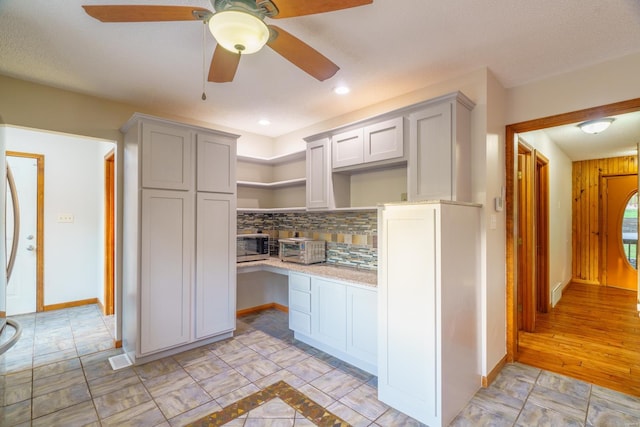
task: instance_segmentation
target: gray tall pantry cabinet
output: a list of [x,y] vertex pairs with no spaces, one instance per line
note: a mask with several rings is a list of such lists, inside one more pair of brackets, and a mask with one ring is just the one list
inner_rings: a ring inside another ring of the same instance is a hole
[[121,129],[125,136],[125,173],[123,219],[123,348],[133,363],[142,363],[229,337],[235,328],[236,287],[235,254],[236,214],[236,135],[184,124],[136,113]]

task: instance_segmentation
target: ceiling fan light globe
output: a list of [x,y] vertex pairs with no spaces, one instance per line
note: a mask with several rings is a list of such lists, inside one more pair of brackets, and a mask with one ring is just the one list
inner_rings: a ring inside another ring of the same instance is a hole
[[269,38],[269,30],[265,23],[259,18],[246,12],[231,10],[215,13],[209,21],[209,28],[217,43],[230,52],[238,52],[244,54],[249,54],[257,52],[265,45]]

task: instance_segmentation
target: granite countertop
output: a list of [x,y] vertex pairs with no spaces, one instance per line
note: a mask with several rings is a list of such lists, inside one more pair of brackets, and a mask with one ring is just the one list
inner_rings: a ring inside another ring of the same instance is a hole
[[369,270],[360,270],[355,268],[334,266],[329,264],[323,263],[306,265],[288,262],[282,262],[277,256],[264,260],[237,263],[237,269],[238,273],[261,270],[264,266],[267,270],[271,268],[280,270],[291,271],[330,278],[340,280],[346,282],[373,287],[377,287],[377,272]]

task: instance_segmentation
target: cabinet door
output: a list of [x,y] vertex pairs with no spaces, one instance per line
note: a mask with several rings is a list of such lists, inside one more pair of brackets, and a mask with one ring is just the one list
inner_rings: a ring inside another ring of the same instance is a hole
[[213,193],[197,193],[196,258],[196,286],[195,315],[196,323],[195,337],[200,338],[235,329],[236,295],[236,262],[235,258],[236,204],[234,195]]
[[[440,373],[439,361],[440,341],[437,331],[440,308],[437,289],[438,274],[436,261],[439,256],[437,245],[440,237],[436,232],[437,216],[436,209],[428,205],[408,205],[404,206],[385,206],[381,211],[379,239],[379,251],[380,255],[378,293],[379,300],[378,363],[378,399],[428,425],[436,425],[440,411],[439,403],[440,393],[438,389]],[[416,246],[416,239],[424,243]]]
[[409,180],[408,184],[411,201],[424,200],[433,200],[437,199],[452,200],[453,168],[452,137],[452,106],[450,102],[435,105],[410,115],[410,131]]
[[364,162],[371,162],[404,157],[404,117],[399,117],[393,119],[371,125],[364,128]]
[[351,286],[347,286],[347,352],[358,358],[375,365],[377,361],[377,291],[358,288]]
[[[143,355],[190,342],[191,311],[190,295],[192,280],[192,263],[194,202],[192,193],[180,191],[154,190],[142,190],[141,241],[140,338],[140,353]],[[126,321],[136,321],[130,318]]]
[[330,147],[328,138],[308,143],[307,148],[306,166],[307,179],[306,196],[307,208],[313,209],[330,208],[330,167],[329,163],[330,157]]
[[332,139],[332,167],[336,168],[360,164],[364,162],[363,137],[363,129],[357,129],[355,130],[341,133],[333,136]]
[[334,348],[342,351],[346,351],[346,286],[340,283],[314,277],[312,279],[312,337],[317,340]]
[[214,192],[236,194],[236,143],[233,139],[213,134],[197,133],[197,191]]
[[191,131],[187,128],[143,122],[142,127],[142,186],[146,188],[181,190],[188,190],[193,188],[193,144]]

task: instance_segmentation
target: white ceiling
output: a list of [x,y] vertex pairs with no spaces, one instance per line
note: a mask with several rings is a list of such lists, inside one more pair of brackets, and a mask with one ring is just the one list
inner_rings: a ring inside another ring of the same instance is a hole
[[[102,23],[88,16],[80,6],[84,4],[154,4],[199,6],[214,10],[208,0],[119,0],[115,2],[103,0],[0,0],[0,74],[93,95],[249,132],[276,137],[342,114],[487,66],[507,88],[640,51],[640,2],[636,0],[377,0],[371,5],[311,16],[268,21],[282,27],[317,49],[341,67],[337,74],[324,82],[316,81],[268,48],[242,58],[234,83],[204,83],[207,100],[201,101],[203,85],[203,25],[197,21],[160,23]],[[207,31],[204,63],[207,70],[216,41]],[[339,83],[347,83],[353,89],[350,95],[339,97],[331,91]],[[266,128],[257,123],[260,118],[268,118],[272,124]]]
[[538,131],[524,133],[522,137],[526,140],[528,135],[534,135],[539,132],[543,132],[562,149],[572,161],[577,161],[638,154],[637,146],[640,142],[640,111],[610,117],[615,119],[607,130],[597,134],[586,134],[575,124],[553,127]]

